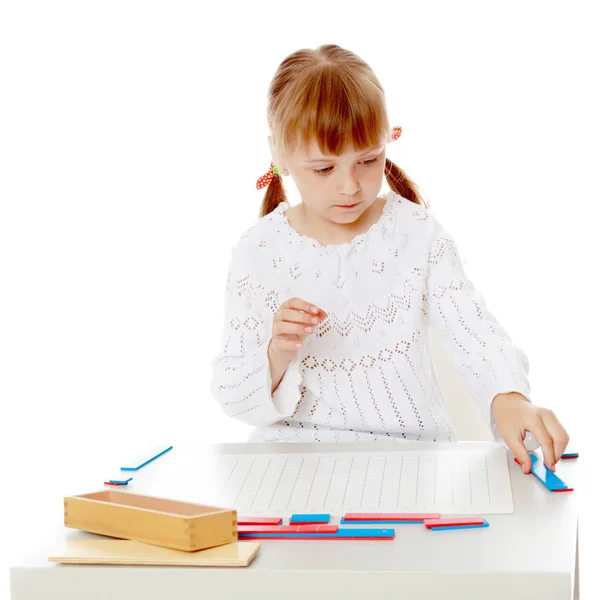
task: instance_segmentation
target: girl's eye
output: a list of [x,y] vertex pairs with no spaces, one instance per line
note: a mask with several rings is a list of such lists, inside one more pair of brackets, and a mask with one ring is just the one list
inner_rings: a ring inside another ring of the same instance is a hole
[[[327,168],[319,170],[314,170],[317,174],[324,175],[326,175],[330,173],[330,169],[334,168],[332,167],[327,167]],[[364,161],[365,166],[370,166],[375,163],[378,159],[377,157],[375,158]]]

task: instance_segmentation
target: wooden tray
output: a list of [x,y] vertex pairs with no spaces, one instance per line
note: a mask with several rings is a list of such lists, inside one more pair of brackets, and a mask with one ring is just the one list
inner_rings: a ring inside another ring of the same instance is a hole
[[68,527],[118,538],[137,541],[185,551],[195,551],[231,543],[237,541],[237,514],[235,510],[221,508],[114,490],[105,490],[96,492],[64,498],[64,525]]
[[64,542],[62,546],[54,551],[48,560],[52,562],[71,564],[159,565],[182,566],[210,566],[241,567],[248,566],[256,555],[260,547],[260,543],[248,541],[237,542],[196,552],[188,552],[141,543],[129,540],[99,539],[72,539]]

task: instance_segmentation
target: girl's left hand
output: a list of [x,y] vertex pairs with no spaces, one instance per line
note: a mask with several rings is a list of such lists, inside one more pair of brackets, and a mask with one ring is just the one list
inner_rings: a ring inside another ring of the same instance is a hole
[[528,430],[541,445],[545,466],[555,472],[555,465],[561,457],[569,441],[569,435],[551,410],[536,406],[527,400],[522,394],[515,392],[496,395],[491,408],[499,430],[507,444],[523,467],[524,473],[529,473],[532,465],[531,457],[523,442]]

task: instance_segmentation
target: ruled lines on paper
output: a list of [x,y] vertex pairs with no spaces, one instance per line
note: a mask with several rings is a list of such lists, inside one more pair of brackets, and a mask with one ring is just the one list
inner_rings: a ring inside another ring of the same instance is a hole
[[213,485],[215,503],[219,506],[235,508],[241,514],[256,515],[321,512],[339,515],[349,512],[437,512],[447,514],[497,514],[512,513],[514,508],[506,455],[504,448],[495,448],[490,450],[450,452],[446,451],[355,453],[232,455],[221,457],[215,471]]

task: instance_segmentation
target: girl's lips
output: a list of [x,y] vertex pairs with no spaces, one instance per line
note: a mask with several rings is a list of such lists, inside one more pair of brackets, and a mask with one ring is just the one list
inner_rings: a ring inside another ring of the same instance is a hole
[[359,204],[360,203],[354,203],[356,204],[348,205],[338,205],[339,207],[344,208],[353,208]]

